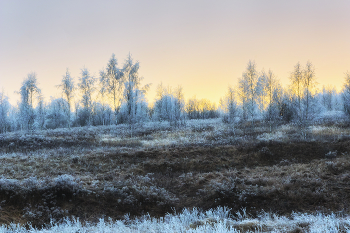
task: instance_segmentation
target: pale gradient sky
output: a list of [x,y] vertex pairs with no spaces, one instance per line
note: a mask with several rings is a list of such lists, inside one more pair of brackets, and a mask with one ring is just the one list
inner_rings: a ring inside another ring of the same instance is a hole
[[228,1],[188,0],[166,1],[159,0],[143,1],[112,1],[62,0],[58,1],[36,0],[0,0],[0,87],[10,98],[11,103],[16,103],[19,96],[13,92],[19,90],[22,82],[29,72],[36,72],[40,87],[46,100],[60,95],[55,85],[59,84],[68,67],[76,82],[84,65],[97,78],[99,70],[105,67],[112,53],[116,55],[120,68],[129,52],[140,62],[140,75],[144,77],[144,83],[152,83],[148,100],[153,101],[156,87],[160,82],[175,87],[181,83],[186,97],[207,98],[216,102],[224,95],[229,85],[236,85],[249,60],[254,60],[259,71],[271,69],[286,87],[289,82],[289,75],[298,60],[303,66],[309,60],[314,64],[318,83],[335,85],[340,88],[344,79],[344,73],[350,69],[350,1],[309,0],[303,1],[260,0]]

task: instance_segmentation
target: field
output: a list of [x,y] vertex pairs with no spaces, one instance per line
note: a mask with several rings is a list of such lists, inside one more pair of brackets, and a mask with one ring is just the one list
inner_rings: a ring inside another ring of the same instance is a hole
[[[350,231],[350,126],[344,121],[331,122],[321,121],[311,126],[301,126],[290,124],[275,125],[272,129],[260,123],[229,125],[222,123],[221,119],[187,121],[185,126],[173,129],[167,122],[148,123],[131,130],[128,125],[88,127],[27,132],[15,132],[0,135],[0,223],[3,231],[28,228],[47,229],[62,226],[78,226],[82,229],[91,224],[84,232],[100,226],[106,229],[128,229],[132,232],[146,222],[150,226],[162,222],[174,232],[193,231],[203,232],[205,227],[221,227],[229,232],[250,230],[269,231],[280,229],[291,232],[307,232],[320,225],[317,221],[331,220],[337,231]],[[184,229],[175,230],[177,220]],[[138,226],[132,231],[130,225]],[[174,222],[173,228],[168,225]]]

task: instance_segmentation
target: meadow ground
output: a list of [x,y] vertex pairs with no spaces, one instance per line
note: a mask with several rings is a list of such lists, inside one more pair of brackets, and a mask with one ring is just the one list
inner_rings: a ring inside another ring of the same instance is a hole
[[[167,122],[159,123],[148,123],[132,130],[126,125],[75,128],[50,130],[31,132],[15,132],[0,135],[0,225],[9,226],[13,223],[25,226],[29,223],[38,228],[50,224],[58,223],[67,224],[68,219],[78,219],[82,223],[98,223],[103,219],[110,221],[149,217],[160,219],[178,213],[185,209],[197,208],[202,211],[214,210],[219,207],[228,208],[233,215],[243,210],[250,219],[262,219],[263,213],[274,213],[280,219],[286,218],[292,221],[301,216],[306,216],[310,219],[320,216],[348,216],[350,209],[350,127],[344,122],[333,123],[321,122],[312,126],[284,125],[276,125],[272,129],[259,123],[233,126],[222,123],[220,119],[187,121],[186,126],[171,128]],[[213,216],[203,216],[188,223],[188,229],[196,229]],[[297,223],[293,229],[309,229],[311,223],[303,226]],[[341,223],[338,227],[347,228],[349,224]],[[240,230],[238,226],[231,223],[232,229]]]

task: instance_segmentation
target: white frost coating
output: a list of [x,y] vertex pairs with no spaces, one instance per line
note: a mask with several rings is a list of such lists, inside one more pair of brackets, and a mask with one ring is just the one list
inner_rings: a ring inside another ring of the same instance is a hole
[[64,174],[59,176],[55,178],[50,179],[40,180],[35,177],[31,177],[23,180],[12,179],[8,179],[3,177],[0,178],[0,190],[10,191],[14,191],[16,192],[21,190],[25,191],[25,190],[29,191],[34,189],[38,189],[54,187],[66,188],[70,189],[73,191],[79,190],[80,186],[80,181],[79,179],[67,174]]
[[283,140],[286,136],[286,134],[280,131],[272,133],[265,133],[261,135],[260,135],[256,138],[261,141],[279,141]]
[[315,233],[322,232],[350,232],[350,216],[340,216],[333,214],[328,215],[318,214],[314,215],[299,213],[294,213],[289,218],[268,213],[263,213],[257,218],[253,219],[246,215],[244,210],[232,216],[229,209],[220,207],[216,209],[202,212],[197,209],[189,210],[185,209],[182,213],[176,214],[168,214],[164,217],[160,218],[151,218],[148,214],[132,221],[127,214],[123,220],[112,221],[100,219],[98,223],[92,223],[86,222],[83,224],[77,219],[70,220],[66,219],[60,224],[51,223],[49,227],[42,230],[31,228],[27,230],[19,225],[12,224],[8,226],[2,225],[0,228],[0,233],[11,232],[26,232],[30,233],[39,232],[43,233],[56,232],[78,232],[82,233],[93,232],[117,232],[130,233],[139,232],[143,233],[150,232],[184,232],[188,233],[207,232],[227,233],[236,232],[307,232]]

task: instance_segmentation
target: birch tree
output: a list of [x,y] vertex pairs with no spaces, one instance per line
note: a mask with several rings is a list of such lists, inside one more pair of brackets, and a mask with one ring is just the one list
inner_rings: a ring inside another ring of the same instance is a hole
[[38,103],[35,110],[35,118],[34,125],[36,129],[40,129],[40,130],[44,129],[46,114],[46,109],[43,97],[41,94],[36,98],[38,99]]
[[220,107],[222,111],[224,111],[223,121],[230,124],[234,123],[235,118],[237,114],[237,103],[236,101],[234,88],[230,87],[229,87],[225,97],[222,99],[220,99]]
[[187,115],[189,119],[205,119],[218,118],[219,114],[217,110],[216,104],[207,99],[198,99],[196,97],[190,98],[187,103],[186,108]]
[[181,124],[185,124],[185,102],[184,97],[183,90],[182,86],[178,86],[174,91],[173,93],[174,97],[174,117],[173,122],[176,127],[180,126]]
[[93,104],[93,94],[95,90],[95,85],[94,87],[95,82],[95,78],[94,77],[90,75],[89,71],[85,68],[84,67],[81,71],[81,76],[79,80],[78,86],[82,95],[82,98],[81,103],[83,108],[82,109],[79,117],[81,118],[81,122],[85,125],[90,125],[92,124]]
[[345,79],[343,91],[342,97],[343,95],[343,105],[345,114],[350,118],[350,72],[347,72],[345,75]]
[[130,53],[127,58],[123,67],[124,83],[124,107],[120,114],[119,119],[120,123],[126,121],[130,126],[132,131],[136,123],[141,123],[146,120],[147,110],[147,102],[145,98],[145,95],[148,90],[150,85],[148,84],[143,87],[140,87],[140,83],[143,78],[138,75],[139,66],[139,62],[134,62]]
[[258,76],[255,63],[253,61],[249,61],[245,72],[243,73],[242,78],[239,79],[238,90],[238,95],[240,99],[242,105],[243,113],[243,120],[247,120],[249,115],[251,119],[254,123],[254,118],[256,114],[257,104],[257,90]]
[[[112,112],[114,111],[111,108],[109,104],[108,97],[109,91],[108,87],[105,82],[106,78],[106,74],[104,70],[100,70],[100,84],[99,95],[101,102],[101,103],[96,106],[95,107],[96,111],[94,112],[99,112],[101,118],[98,120],[95,119],[94,122],[99,121],[103,124],[101,125],[106,125],[115,124],[116,122],[116,114],[115,110],[113,115]],[[112,115],[114,116],[113,118]]]
[[291,74],[290,79],[291,82],[290,87],[290,91],[291,93],[293,98],[297,98],[296,99],[297,106],[298,112],[299,117],[302,111],[301,106],[302,108],[301,102],[304,94],[303,87],[304,89],[303,72],[300,64],[299,62],[294,66],[294,70]]
[[280,104],[282,99],[282,88],[279,82],[272,71],[270,69],[267,74],[263,72],[262,78],[260,81],[259,85],[261,85],[261,95],[263,99],[263,110],[265,115],[264,116],[265,120],[270,124],[270,132],[272,129],[272,125],[279,117],[280,108]]
[[46,118],[45,127],[51,129],[67,127],[68,125],[68,118],[67,114],[68,102],[66,99],[62,98],[54,99],[52,98],[47,108],[47,114]]
[[153,119],[162,121],[165,120],[170,122],[170,125],[177,127],[184,123],[185,118],[184,109],[185,105],[184,100],[183,90],[181,86],[178,86],[174,91],[170,87],[166,88],[161,84],[157,86],[157,91],[156,99],[154,107],[154,114]]
[[334,106],[336,101],[337,92],[334,86],[330,86],[330,85],[327,86],[323,85],[322,90],[321,96],[321,100],[322,104],[325,109],[325,110],[330,111],[334,110],[336,106]]
[[109,61],[107,65],[106,72],[102,71],[100,73],[100,82],[105,90],[107,94],[112,101],[115,114],[119,112],[122,97],[123,89],[123,78],[124,76],[122,70],[117,67],[117,59],[115,58],[115,54],[112,54],[112,56]]
[[60,85],[56,86],[62,89],[62,94],[63,98],[67,101],[67,106],[64,110],[67,117],[68,125],[69,129],[71,126],[72,102],[73,100],[75,87],[73,79],[71,76],[69,71],[67,67],[66,73],[63,77],[63,78]]
[[304,93],[305,111],[304,116],[305,120],[309,120],[311,111],[313,111],[313,103],[315,91],[316,84],[315,75],[315,71],[314,67],[310,61],[308,61],[305,68],[303,72],[303,79]]
[[19,105],[20,110],[19,112],[20,114],[21,128],[27,130],[32,130],[35,118],[34,104],[36,103],[38,98],[40,98],[41,91],[38,87],[37,79],[35,73],[30,73],[27,77],[22,83],[19,93],[21,97],[21,101]]
[[0,133],[4,133],[8,131],[10,128],[10,124],[9,115],[10,105],[8,101],[8,97],[3,94],[3,92],[0,92]]

